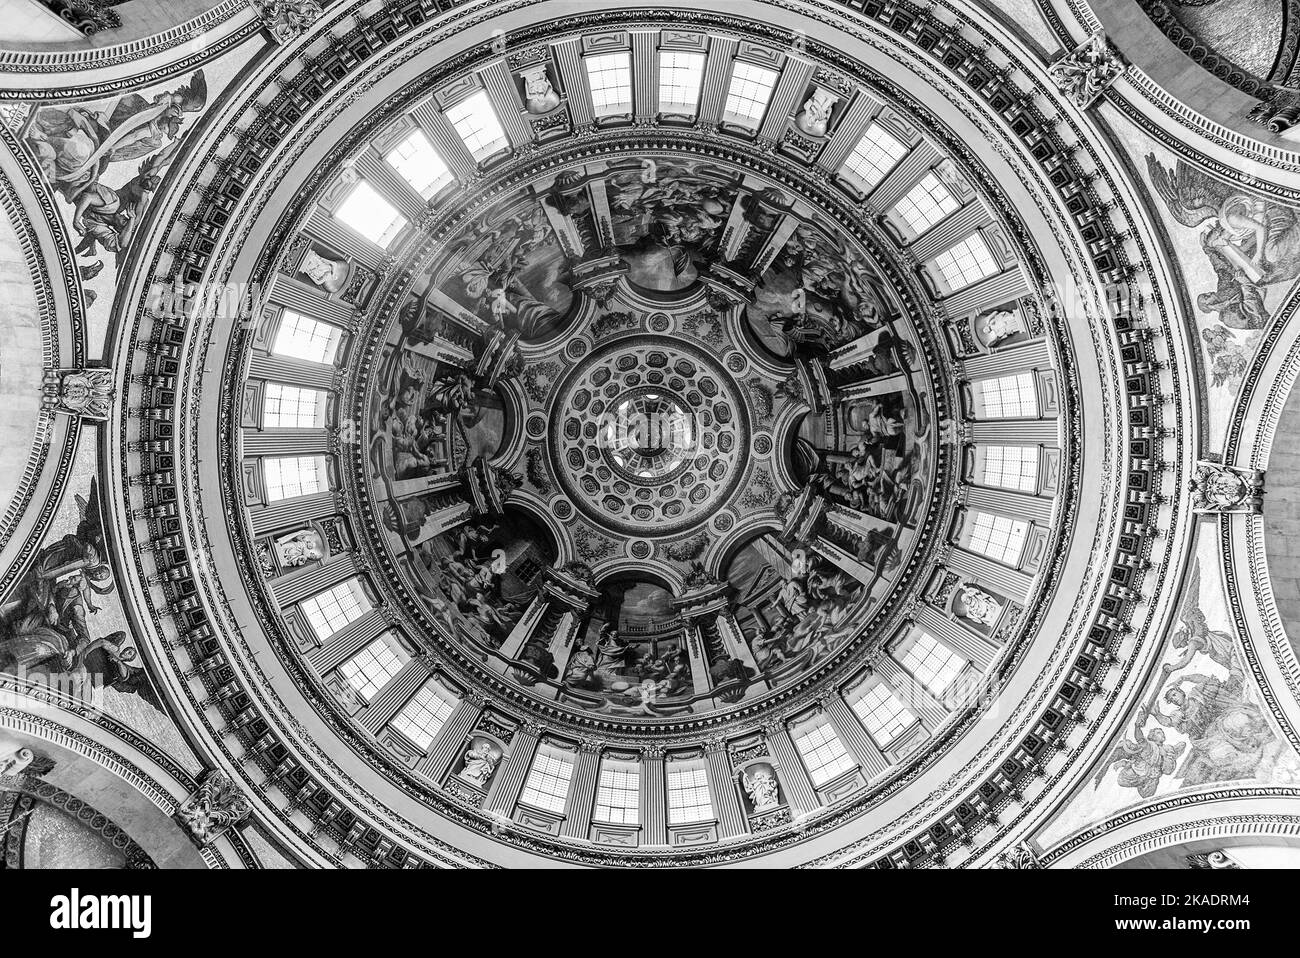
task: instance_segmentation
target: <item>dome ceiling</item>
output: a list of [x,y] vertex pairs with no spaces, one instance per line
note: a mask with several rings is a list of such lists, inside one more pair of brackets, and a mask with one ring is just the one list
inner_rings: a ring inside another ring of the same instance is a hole
[[[916,332],[864,251],[842,232],[817,223],[812,210],[738,164],[618,151],[506,193],[419,264],[402,305],[377,325],[372,380],[358,387],[366,418],[365,509],[422,614],[432,621],[428,642],[458,641],[524,686],[576,709],[652,718],[704,711],[757,696],[798,676],[860,633],[905,568],[935,485],[934,401]],[[810,484],[817,488],[815,512],[835,503],[853,511],[856,540],[847,550],[806,541],[813,523]],[[549,580],[569,597],[587,594],[557,633],[534,628],[528,613]],[[844,401],[842,383],[859,377],[867,384],[859,401]],[[454,496],[461,483],[470,485],[483,506]]]
[[[649,9],[630,0],[272,4],[261,12],[229,0],[211,10],[216,48],[191,49],[160,68],[171,34],[140,45],[140,89],[94,85],[0,107],[0,175],[26,174],[32,188],[5,205],[4,262],[66,261],[69,281],[36,288],[29,348],[47,355],[42,422],[1,538],[0,590],[0,686],[51,634],[41,575],[85,550],[115,608],[87,626],[118,651],[122,704],[94,732],[166,785],[142,822],[185,813],[135,840],[152,862],[180,861],[153,832],[248,861],[275,853],[304,865],[924,866],[1122,858],[1144,815],[1182,814],[1183,788],[1232,780],[1205,764],[1137,768],[1132,757],[1195,748],[1165,693],[1196,698],[1195,669],[1220,677],[1277,767],[1237,755],[1235,767],[1278,776],[1294,766],[1265,674],[1290,672],[1280,645],[1224,651],[1230,615],[1278,616],[1236,547],[1257,541],[1264,466],[1238,450],[1270,441],[1282,407],[1261,394],[1292,367],[1262,314],[1296,298],[1259,261],[1248,216],[1283,222],[1281,182],[1227,183],[1222,131],[1200,148],[1152,138],[1206,127],[1207,117],[1160,114],[1141,56],[1031,3],[1020,23],[971,3],[698,0],[687,9]],[[1197,243],[1186,189],[1211,182],[1235,198],[1223,245]],[[1196,292],[1225,283],[1224,262],[1255,305],[1248,330]],[[1087,830],[1152,792],[1160,799],[1103,841]],[[167,143],[144,136],[152,108],[184,99]],[[200,809],[219,798],[241,823],[207,830]],[[64,485],[78,497],[53,519],[25,502],[57,498]],[[93,174],[86,165],[80,129],[104,154]],[[1192,521],[1233,497],[1220,524]]]
[[[784,825],[796,840],[828,795],[857,807],[958,741],[960,728],[980,714],[1053,593],[1068,437],[1056,364],[1062,344],[1031,287],[1038,254],[994,179],[931,115],[852,64],[784,54],[744,20],[702,20],[690,30],[608,16],[600,33],[540,27],[495,72],[444,68],[367,115],[295,198],[257,258],[272,278],[261,323],[230,343],[247,388],[224,426],[242,450],[229,477],[244,505],[228,517],[250,586],[261,593],[304,692],[317,708],[354,724],[353,747],[378,733],[370,765],[426,793],[458,822],[513,822],[499,840],[587,855],[728,842],[739,848]],[[719,804],[702,824],[643,821],[631,832],[598,809],[574,816],[571,796],[545,792],[568,768],[579,791],[626,766],[637,782],[707,772]],[[465,752],[438,756],[443,730],[474,700]],[[791,779],[790,761],[835,729],[814,778]],[[416,698],[378,709],[396,682]],[[656,83],[667,61],[685,90]],[[284,429],[287,400],[298,403],[298,430]],[[749,102],[723,96],[744,75]],[[643,118],[648,87],[662,102]]]

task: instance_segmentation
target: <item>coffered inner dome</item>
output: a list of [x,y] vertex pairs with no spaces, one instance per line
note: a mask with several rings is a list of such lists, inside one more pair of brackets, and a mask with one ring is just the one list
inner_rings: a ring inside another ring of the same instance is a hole
[[[511,55],[475,69],[452,60],[365,114],[310,170],[260,259],[270,283],[262,322],[230,343],[248,373],[242,407],[231,412],[243,502],[229,528],[264,599],[268,632],[305,698],[376,768],[455,807],[462,822],[511,820],[561,843],[653,847],[758,835],[841,798],[882,788],[939,753],[991,699],[988,691],[1055,594],[1069,424],[1061,422],[1060,330],[1045,321],[1038,250],[976,155],[915,100],[827,48],[789,54],[752,23],[710,13],[689,29],[640,18],[635,30],[611,13],[601,33],[553,22],[512,38]],[[740,803],[725,823],[630,836],[589,808],[570,819],[568,785],[629,766],[644,783],[703,771],[704,735],[730,749],[758,799],[709,765],[714,802]],[[599,739],[597,767],[581,749]]]

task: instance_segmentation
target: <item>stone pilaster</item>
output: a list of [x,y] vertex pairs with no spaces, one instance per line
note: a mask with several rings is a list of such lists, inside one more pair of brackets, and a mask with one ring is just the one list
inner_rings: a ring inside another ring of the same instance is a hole
[[531,765],[543,732],[541,726],[527,725],[519,728],[511,742],[509,753],[502,762],[490,787],[484,803],[484,811],[507,817],[511,814],[518,800],[528,771]]
[[719,838],[723,840],[748,833],[747,820],[737,790],[725,741],[717,739],[705,742],[705,755],[713,805],[718,820]]
[[562,837],[586,839],[591,825],[601,759],[601,746],[597,742],[586,740],[580,742],[575,761],[574,772],[564,811],[565,817],[560,833]]
[[765,726],[764,731],[774,763],[779,781],[786,795],[788,803],[795,815],[810,813],[821,806],[821,801],[794,744],[788,729],[783,723]]

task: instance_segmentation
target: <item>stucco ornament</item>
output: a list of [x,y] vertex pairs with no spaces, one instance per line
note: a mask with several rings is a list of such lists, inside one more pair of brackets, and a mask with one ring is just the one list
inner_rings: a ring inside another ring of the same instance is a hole
[[998,855],[994,863],[995,868],[1021,870],[1042,868],[1039,858],[1028,842],[1022,842],[1017,845],[1007,849]]
[[247,818],[251,811],[251,802],[238,791],[228,777],[220,771],[212,770],[205,774],[198,789],[178,810],[177,815],[190,830],[195,839],[202,844],[209,843]]
[[1197,465],[1195,474],[1190,483],[1193,510],[1198,513],[1261,513],[1262,501],[1264,474],[1257,470],[1247,469],[1203,461]]
[[1048,67],[1049,74],[1062,92],[1066,94],[1078,108],[1086,109],[1117,79],[1124,73],[1125,68],[1103,34],[1098,33],[1093,35],[1069,53],[1065,54]]
[[323,6],[319,0],[250,0],[252,6],[266,27],[278,43],[286,43],[296,38],[306,31],[314,21],[323,14]]
[[86,419],[101,421],[107,420],[110,411],[114,390],[112,381],[113,371],[109,369],[87,369],[83,370],[57,370],[47,373],[45,390],[48,404],[54,412]]

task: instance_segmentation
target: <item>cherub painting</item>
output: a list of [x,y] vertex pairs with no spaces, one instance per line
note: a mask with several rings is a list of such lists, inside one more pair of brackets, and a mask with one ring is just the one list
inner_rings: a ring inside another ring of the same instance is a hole
[[107,559],[97,484],[92,480],[86,497],[75,496],[79,517],[75,531],[44,547],[13,592],[0,605],[0,669],[31,678],[61,677],[75,693],[92,697],[98,688],[108,687],[122,693],[135,694],[161,710],[161,704],[124,630],[98,634],[96,617],[102,610],[96,599],[116,591],[116,582]]
[[[95,257],[101,248],[115,254],[120,262],[167,167],[175,156],[186,115],[196,113],[206,105],[207,89],[204,73],[198,70],[184,86],[148,98],[132,93],[106,103],[38,107],[33,115],[25,137],[50,185],[73,209],[72,229],[82,238],[76,251],[84,257]],[[111,167],[138,161],[135,175],[122,185],[110,186],[104,180]]]
[[1180,160],[1172,171],[1161,164],[1152,153],[1145,158],[1153,186],[1176,221],[1191,229],[1201,229],[1200,243],[1218,278],[1215,290],[1199,292],[1195,302],[1202,313],[1217,314],[1221,323],[1233,329],[1262,330],[1269,316],[1264,299],[1265,288],[1275,284],[1293,282],[1300,274],[1300,221],[1295,210],[1238,189]]
[[1113,769],[1118,784],[1145,799],[1163,791],[1220,782],[1247,780],[1269,781],[1294,775],[1295,757],[1276,733],[1249,688],[1240,654],[1231,633],[1211,628],[1202,607],[1201,569],[1198,561],[1187,581],[1185,597],[1179,614],[1180,626],[1172,635],[1154,683],[1135,717],[1132,740],[1119,741],[1096,776],[1094,787],[1099,787]]

